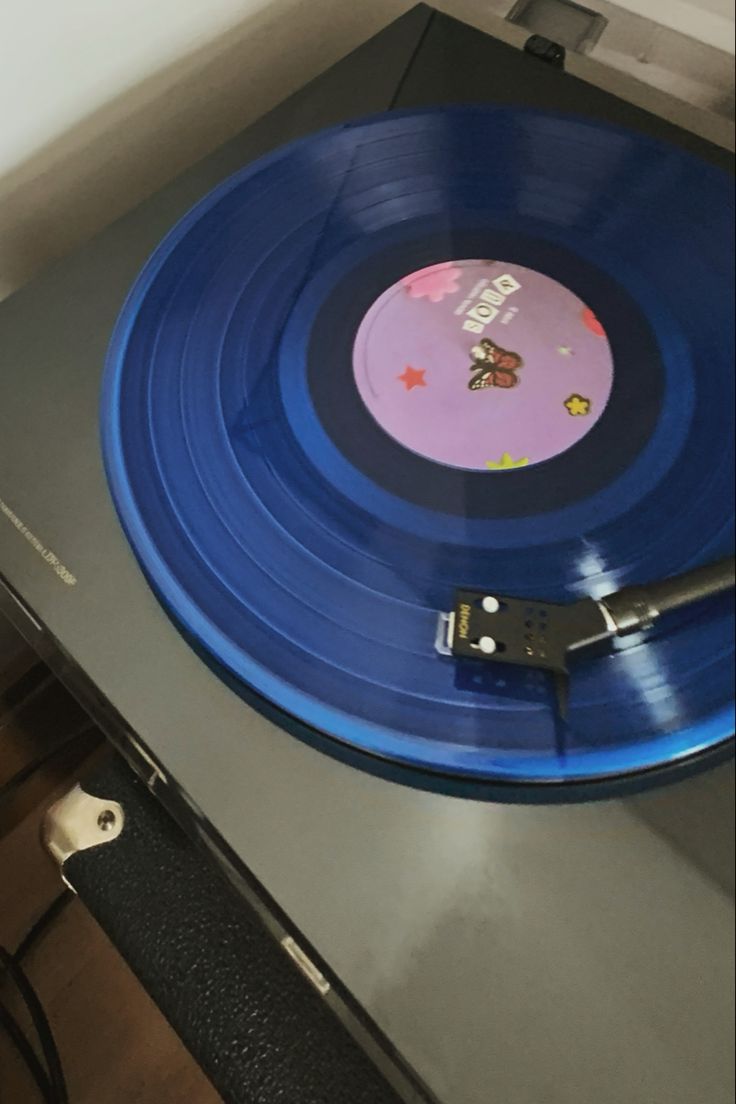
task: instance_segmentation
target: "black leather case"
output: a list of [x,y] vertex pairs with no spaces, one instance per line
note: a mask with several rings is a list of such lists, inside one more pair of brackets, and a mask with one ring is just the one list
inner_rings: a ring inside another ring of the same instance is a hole
[[430,1099],[417,1086],[397,1093],[311,983],[202,848],[189,839],[122,759],[116,756],[83,782],[86,793],[121,803],[125,816],[123,831],[117,839],[70,856],[64,864],[65,877],[136,974],[227,1104],[393,1104]]

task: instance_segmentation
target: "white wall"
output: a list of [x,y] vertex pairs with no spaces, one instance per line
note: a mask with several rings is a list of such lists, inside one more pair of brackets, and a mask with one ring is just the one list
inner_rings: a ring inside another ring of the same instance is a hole
[[4,106],[0,147],[0,176],[93,111],[164,67],[197,49],[265,6],[264,0],[99,0],[26,0],[12,5],[4,0],[2,63],[0,70],[1,99]]
[[28,279],[41,267],[75,246],[345,54],[412,5],[410,0],[73,0],[0,0],[0,299]]

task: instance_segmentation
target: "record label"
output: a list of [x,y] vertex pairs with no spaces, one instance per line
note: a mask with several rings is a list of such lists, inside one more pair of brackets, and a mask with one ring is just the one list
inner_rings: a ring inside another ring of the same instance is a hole
[[356,383],[364,404],[381,427],[395,440],[420,456],[454,467],[495,473],[532,465],[564,453],[592,429],[607,406],[613,379],[613,359],[606,333],[591,309],[557,280],[522,266],[485,259],[442,262],[412,273],[391,286],[370,308],[358,329],[353,356]]

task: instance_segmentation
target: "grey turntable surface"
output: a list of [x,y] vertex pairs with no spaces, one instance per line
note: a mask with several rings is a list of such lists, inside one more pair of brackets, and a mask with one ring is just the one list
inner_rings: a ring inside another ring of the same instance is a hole
[[[574,806],[517,806],[476,802],[410,789],[352,769],[303,744],[252,711],[208,669],[178,634],[150,591],[121,532],[105,483],[98,440],[99,385],[107,342],[127,289],[154,245],[182,212],[215,183],[250,159],[291,137],[351,116],[427,100],[421,66],[451,68],[450,93],[460,59],[490,40],[420,8],[0,306],[0,571],[22,602],[117,712],[198,813],[261,883],[444,1104],[621,1104],[728,1104],[732,1099],[733,772],[729,766],[643,796]],[[567,78],[558,98],[580,99],[581,83]],[[587,109],[602,114],[605,95],[589,88]],[[503,64],[513,67],[522,56],[504,45]],[[620,109],[633,125],[645,125],[634,108]],[[468,85],[465,98],[483,98]]]

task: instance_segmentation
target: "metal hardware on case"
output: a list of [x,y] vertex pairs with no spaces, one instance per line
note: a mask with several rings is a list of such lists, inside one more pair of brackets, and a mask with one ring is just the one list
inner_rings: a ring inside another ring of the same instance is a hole
[[106,833],[113,830],[117,822],[116,814],[110,809],[104,809],[99,815],[97,819],[97,824],[100,830]]
[[112,841],[120,836],[125,822],[124,810],[118,802],[99,798],[86,793],[77,783],[69,792],[51,806],[45,815],[43,827],[43,840],[47,849],[63,869],[64,863],[74,854]]
[[322,996],[326,996],[331,987],[329,982],[291,936],[286,936],[281,941],[281,945],[297,965],[301,971]]

